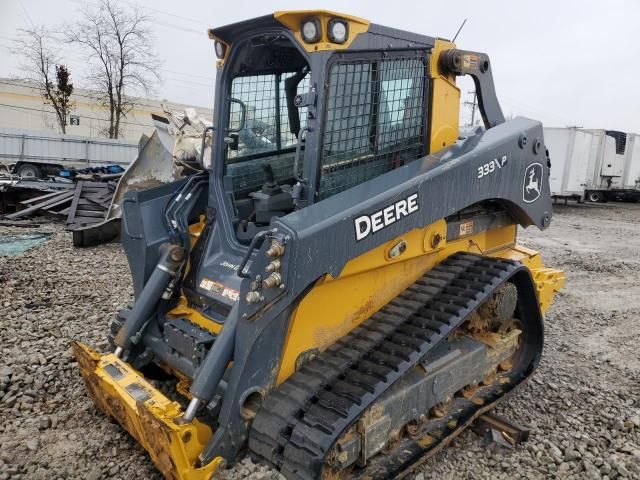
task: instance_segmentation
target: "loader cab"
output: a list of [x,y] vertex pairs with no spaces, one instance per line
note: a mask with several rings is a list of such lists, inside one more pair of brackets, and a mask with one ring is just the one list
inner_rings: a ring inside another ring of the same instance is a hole
[[[306,127],[307,107],[300,104],[300,96],[310,89],[311,72],[308,60],[286,33],[281,31],[266,32],[258,32],[237,42],[221,72],[224,80],[219,87],[218,95],[225,107],[219,119],[219,154],[221,171],[213,171],[214,175],[222,175],[225,192],[232,201],[233,222],[237,238],[242,243],[248,243],[260,229],[266,228],[272,217],[284,216],[295,209],[293,190],[296,182],[294,168],[299,132]],[[302,146],[297,156],[302,157],[304,150]]]
[[432,38],[373,25],[359,18],[319,11],[315,12],[285,12],[211,30],[219,60],[216,90],[216,123],[212,183],[224,191],[237,241],[246,245],[276,217],[281,217],[338,194],[427,154],[430,94],[429,55],[433,46]]

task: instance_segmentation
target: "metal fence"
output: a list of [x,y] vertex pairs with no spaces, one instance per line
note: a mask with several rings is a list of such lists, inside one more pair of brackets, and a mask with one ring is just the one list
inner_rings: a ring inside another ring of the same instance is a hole
[[136,158],[138,151],[138,143],[129,141],[102,139],[57,134],[52,132],[42,132],[26,130],[0,128],[0,163],[7,164],[14,164],[20,162],[27,162],[76,166],[80,165],[93,166],[112,164],[127,165]]

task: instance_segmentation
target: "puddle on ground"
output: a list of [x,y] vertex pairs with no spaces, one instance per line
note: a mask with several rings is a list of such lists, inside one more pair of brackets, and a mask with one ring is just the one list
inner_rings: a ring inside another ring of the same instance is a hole
[[0,256],[17,256],[45,242],[50,236],[50,234],[36,233],[38,234],[6,235],[0,235]]

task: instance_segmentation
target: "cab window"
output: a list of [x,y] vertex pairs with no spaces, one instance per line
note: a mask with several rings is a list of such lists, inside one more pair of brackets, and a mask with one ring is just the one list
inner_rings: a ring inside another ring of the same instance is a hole
[[[290,72],[276,74],[241,76],[232,79],[231,98],[235,100],[231,103],[229,124],[232,128],[239,123],[244,109],[244,127],[238,133],[238,149],[227,149],[227,174],[231,176],[234,186],[234,192],[241,195],[260,188],[265,181],[263,168],[266,164],[270,164],[277,181],[284,182],[291,179],[293,170],[293,159],[297,142],[296,136],[291,130],[286,94],[286,80],[301,73]],[[305,73],[297,82],[296,93],[303,93],[309,90],[309,74]],[[305,126],[307,114],[306,107],[297,108],[301,127]]]
[[427,105],[427,63],[423,54],[396,55],[392,57],[373,54],[368,57],[345,59],[333,63],[329,68],[325,126],[322,142],[320,169],[319,198],[323,199],[350,188],[423,156],[426,151],[425,132]]

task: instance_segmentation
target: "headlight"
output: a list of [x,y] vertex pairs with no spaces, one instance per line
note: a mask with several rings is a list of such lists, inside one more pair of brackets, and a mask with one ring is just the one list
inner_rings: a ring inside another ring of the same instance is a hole
[[215,49],[215,53],[218,59],[223,59],[225,56],[227,47],[222,42],[216,41],[214,47]]
[[319,41],[321,37],[321,26],[319,20],[316,18],[311,18],[303,21],[301,25],[301,35],[303,39],[306,43],[315,43]]
[[329,40],[333,43],[341,44],[345,43],[348,37],[348,23],[343,20],[334,18],[329,21],[328,26],[328,34]]

